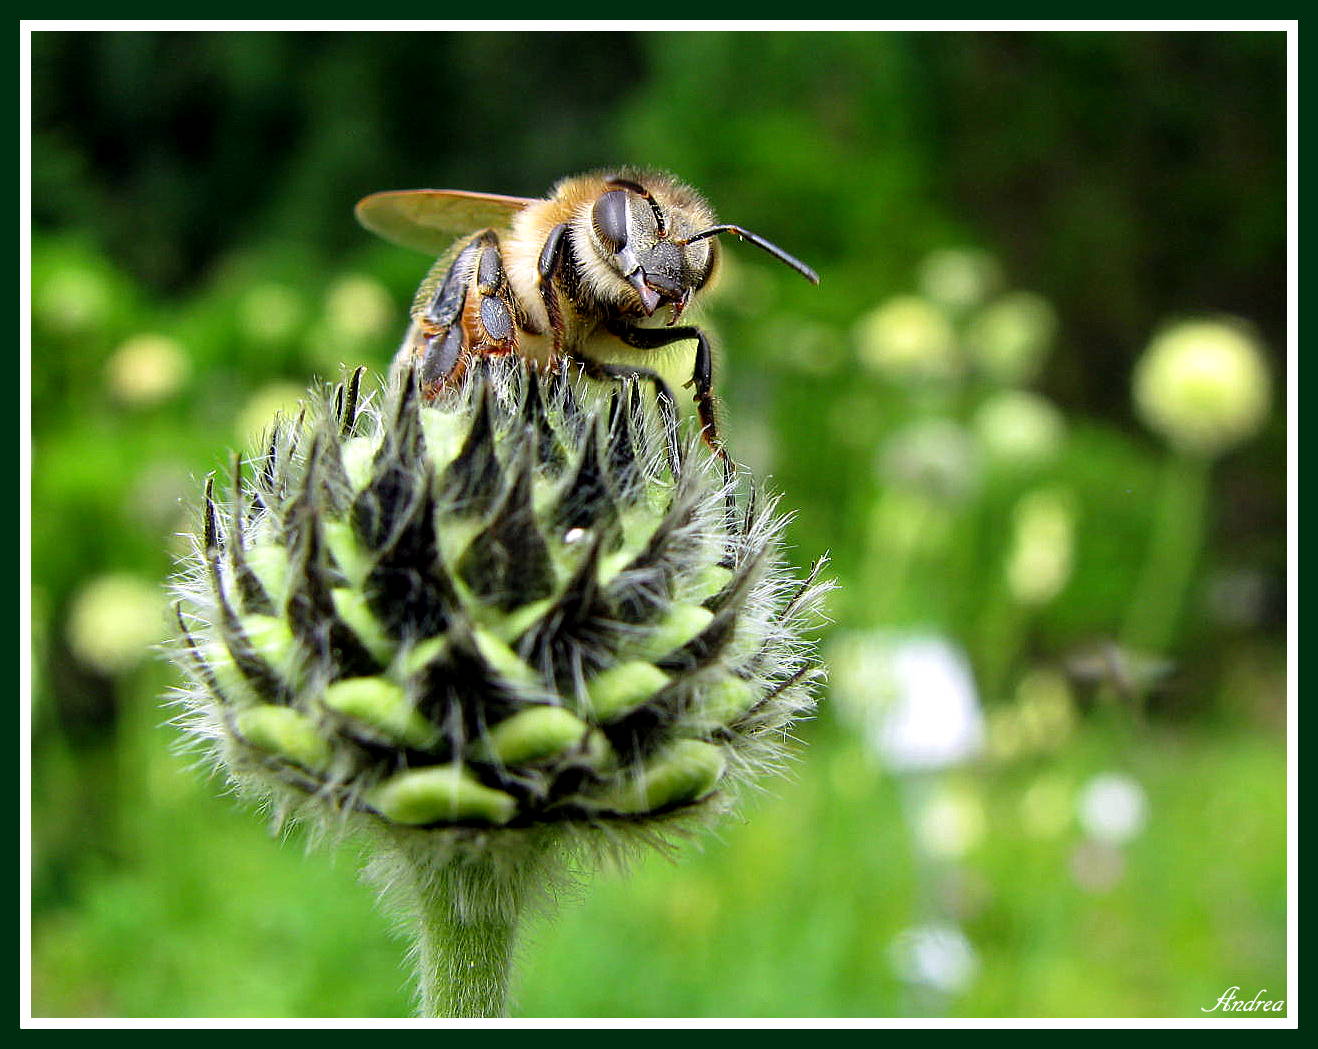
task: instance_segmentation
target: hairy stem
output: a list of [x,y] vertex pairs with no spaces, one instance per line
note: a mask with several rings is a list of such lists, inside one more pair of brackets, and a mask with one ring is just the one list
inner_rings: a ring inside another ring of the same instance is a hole
[[545,901],[563,878],[565,855],[552,837],[529,832],[510,834],[501,842],[443,840],[430,833],[391,828],[377,840],[365,875],[381,890],[384,904],[403,918],[415,941],[412,955],[419,994],[419,1015],[426,1017],[497,1017],[507,1015],[511,971],[519,924],[528,907]]
[[419,923],[416,957],[422,1017],[497,1017],[507,1015],[510,970],[522,900],[510,898],[490,859],[454,860],[434,876],[418,878],[417,914]]

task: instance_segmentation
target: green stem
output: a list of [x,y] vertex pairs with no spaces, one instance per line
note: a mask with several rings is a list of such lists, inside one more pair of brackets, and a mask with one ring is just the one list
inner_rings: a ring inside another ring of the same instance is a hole
[[[907,587],[923,542],[934,519],[934,508],[926,499],[910,500],[910,505],[904,508],[908,529],[901,535],[886,537],[887,543],[869,539],[861,584],[851,590],[852,600],[858,603],[857,613],[871,624],[890,628],[901,619],[907,603]],[[890,489],[879,495],[879,505],[873,513],[875,519],[893,512],[890,508],[899,497]]]
[[979,623],[979,646],[980,692],[990,704],[1006,699],[1008,680],[1013,663],[1021,654],[1025,634],[1030,621],[1028,610],[1017,600],[1004,580],[991,589]]
[[487,854],[455,858],[434,867],[409,858],[415,916],[418,924],[415,958],[421,1002],[420,1015],[427,1017],[499,1017],[507,1014],[509,982],[518,924],[524,909],[528,886],[527,872]]
[[1165,655],[1174,641],[1203,543],[1211,461],[1205,458],[1174,454],[1168,460],[1153,524],[1151,542],[1125,623],[1122,639],[1128,650],[1149,655]]

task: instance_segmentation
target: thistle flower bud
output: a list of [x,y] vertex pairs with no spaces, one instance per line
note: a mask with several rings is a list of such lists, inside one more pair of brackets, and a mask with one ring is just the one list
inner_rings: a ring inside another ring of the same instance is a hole
[[1145,422],[1182,451],[1207,456],[1216,455],[1254,435],[1266,420],[1271,400],[1271,381],[1258,342],[1238,323],[1211,320],[1184,322],[1169,329],[1155,339],[1137,366],[1134,378],[1134,401]]
[[612,389],[577,385],[565,371],[548,379],[511,358],[473,366],[463,386],[427,405],[409,374],[381,405],[362,404],[359,373],[293,421],[276,424],[263,458],[236,466],[227,498],[207,483],[201,536],[177,586],[181,661],[192,680],[182,698],[185,726],[239,786],[325,825],[365,829],[434,865],[492,855],[509,870],[526,868],[552,847],[617,843],[631,829],[648,841],[675,820],[720,810],[732,784],[782,760],[787,726],[810,710],[820,669],[803,631],[827,587],[816,568],[801,581],[780,562],[782,519],[762,496],[738,507],[719,460],[679,437],[634,385]]

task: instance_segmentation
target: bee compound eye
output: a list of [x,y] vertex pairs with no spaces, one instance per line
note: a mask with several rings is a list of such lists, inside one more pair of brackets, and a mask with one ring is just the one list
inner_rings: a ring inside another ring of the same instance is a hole
[[626,245],[628,237],[628,207],[627,192],[623,190],[611,190],[600,196],[593,208],[592,217],[595,230],[606,247],[616,253]]

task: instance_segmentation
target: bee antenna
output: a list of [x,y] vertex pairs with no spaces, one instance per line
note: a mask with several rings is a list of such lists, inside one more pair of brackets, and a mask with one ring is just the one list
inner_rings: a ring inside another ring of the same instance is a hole
[[812,283],[819,284],[819,276],[813,269],[767,240],[754,233],[736,225],[719,224],[700,231],[682,240],[673,242],[679,246],[683,246],[724,233],[731,233],[743,240],[760,248],[799,273]]

